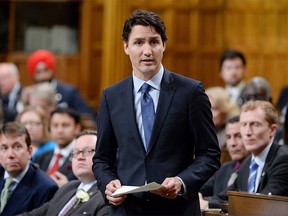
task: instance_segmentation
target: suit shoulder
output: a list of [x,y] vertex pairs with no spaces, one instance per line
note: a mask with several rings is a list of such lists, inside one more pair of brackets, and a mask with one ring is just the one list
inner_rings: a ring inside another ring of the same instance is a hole
[[48,187],[53,187],[58,185],[43,171],[35,166],[35,165],[32,164],[30,165],[31,167],[34,171],[33,181],[37,184],[45,185],[46,189]]
[[54,150],[50,150],[45,152],[44,152],[37,156],[34,161],[35,161],[35,163],[42,161],[43,159],[47,157],[51,157],[52,154],[53,156]]

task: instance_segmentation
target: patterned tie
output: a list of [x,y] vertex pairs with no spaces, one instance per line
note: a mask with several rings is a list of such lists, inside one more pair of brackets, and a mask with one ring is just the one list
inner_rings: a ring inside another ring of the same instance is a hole
[[141,99],[141,109],[143,125],[144,129],[144,133],[146,145],[146,149],[148,149],[149,144],[152,130],[154,122],[155,115],[153,99],[152,98],[149,94],[150,85],[146,83],[144,83],[141,88],[141,94],[142,92]]
[[15,183],[12,178],[8,177],[5,182],[4,188],[3,189],[1,193],[1,203],[0,212],[2,212],[7,202],[9,195],[9,190],[14,183]]
[[54,173],[54,172],[58,170],[59,166],[60,159],[64,156],[63,155],[59,153],[56,155],[56,159],[54,164],[48,172],[48,175],[50,175]]
[[77,200],[76,194],[74,197],[72,197],[71,201],[65,208],[59,216],[63,216],[66,215],[69,210],[72,209],[77,202],[78,198]]
[[256,192],[255,187],[256,178],[257,174],[257,170],[258,166],[256,162],[253,159],[253,162],[252,160],[249,168],[250,168],[248,183],[248,192],[250,193],[254,193]]

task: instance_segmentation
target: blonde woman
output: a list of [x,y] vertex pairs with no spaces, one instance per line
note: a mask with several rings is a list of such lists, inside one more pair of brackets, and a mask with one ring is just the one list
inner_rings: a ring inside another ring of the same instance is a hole
[[225,127],[227,120],[234,116],[239,115],[239,110],[235,102],[234,103],[230,97],[230,96],[224,88],[220,87],[211,87],[206,90],[206,94],[208,95],[211,105],[211,109],[213,117],[213,122],[214,122],[218,140],[219,144],[220,149],[226,148],[226,142]]

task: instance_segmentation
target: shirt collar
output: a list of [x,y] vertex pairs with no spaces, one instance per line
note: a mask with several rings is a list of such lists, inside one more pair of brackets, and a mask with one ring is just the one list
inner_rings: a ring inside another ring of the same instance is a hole
[[264,166],[266,159],[272,145],[273,141],[273,138],[272,141],[268,144],[270,145],[267,145],[263,151],[257,156],[252,155],[252,160],[256,160],[255,161],[258,165],[259,166]]
[[72,150],[74,146],[75,142],[75,140],[74,140],[63,149],[59,149],[58,145],[57,144],[54,151],[54,155],[58,155],[56,154],[61,153],[62,156],[66,158],[69,157]]
[[[146,83],[153,87],[155,89],[159,91],[160,91],[160,87],[162,78],[164,73],[164,68],[162,64],[161,67],[159,71],[149,80]],[[136,92],[138,92],[142,86],[145,82],[145,81],[140,79],[135,76],[134,71],[133,74],[133,78],[134,88]]]
[[81,181],[81,183],[78,187],[77,191],[81,189],[85,191],[85,192],[89,191],[91,187],[97,183],[96,179],[95,181],[94,179],[93,181],[89,183],[84,185]]
[[[23,178],[27,172],[29,168],[29,163],[30,163],[29,161],[25,169],[17,176],[12,178],[15,183],[16,181],[17,185]],[[5,180],[10,177],[7,171],[5,171],[4,176],[4,180]]]

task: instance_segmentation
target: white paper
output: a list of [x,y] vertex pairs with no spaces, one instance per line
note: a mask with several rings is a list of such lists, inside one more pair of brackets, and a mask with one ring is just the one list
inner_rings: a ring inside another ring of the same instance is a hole
[[154,182],[141,186],[125,186],[125,185],[116,190],[116,191],[111,195],[115,197],[120,195],[133,193],[140,192],[155,190],[160,188],[163,187],[163,186],[155,182]]

